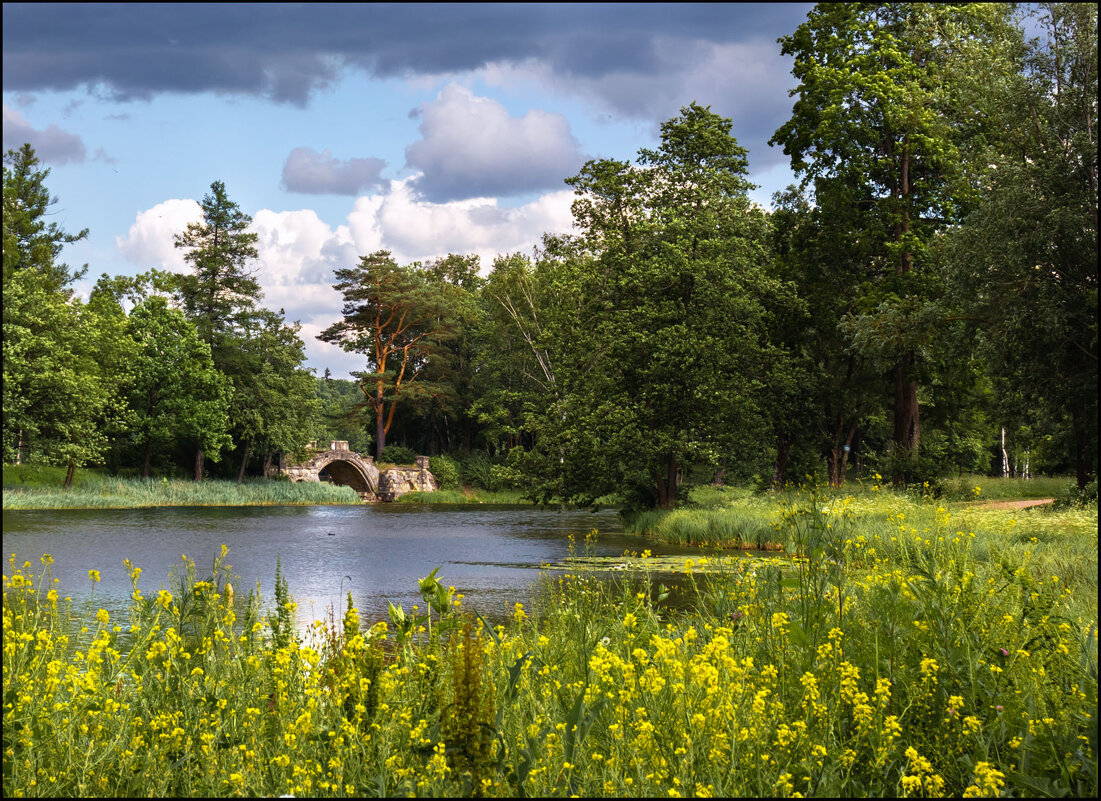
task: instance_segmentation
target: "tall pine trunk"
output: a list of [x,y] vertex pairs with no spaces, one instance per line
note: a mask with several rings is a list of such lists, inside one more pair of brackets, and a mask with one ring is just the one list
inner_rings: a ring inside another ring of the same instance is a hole
[[204,453],[202,449],[197,447],[194,471],[194,481],[198,482],[202,480],[204,464]]
[[384,414],[385,409],[383,395],[383,382],[379,381],[377,384],[374,407],[376,414],[376,462],[382,462],[382,452],[386,444],[386,422]]
[[63,489],[71,489],[74,479],[76,466],[74,461],[69,461],[67,471],[63,486]]
[[386,444],[386,434],[384,422],[381,413],[378,416],[376,427],[376,462],[381,462],[382,458],[382,452]]

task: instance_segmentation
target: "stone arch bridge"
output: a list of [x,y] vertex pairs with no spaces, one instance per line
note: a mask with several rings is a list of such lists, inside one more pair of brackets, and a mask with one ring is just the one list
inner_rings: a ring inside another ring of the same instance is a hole
[[331,441],[328,450],[320,450],[313,441],[308,448],[313,454],[307,461],[300,463],[291,463],[281,460],[278,471],[295,482],[328,480],[335,484],[352,487],[364,501],[391,501],[410,491],[434,491],[439,486],[428,469],[428,456],[417,456],[415,465],[394,467],[380,472],[372,457],[362,455],[349,449],[347,441]]

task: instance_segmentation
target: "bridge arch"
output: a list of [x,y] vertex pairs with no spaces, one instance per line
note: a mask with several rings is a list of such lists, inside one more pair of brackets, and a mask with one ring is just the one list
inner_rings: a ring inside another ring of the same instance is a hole
[[317,452],[306,462],[299,464],[282,464],[279,471],[294,481],[322,481],[322,474],[334,483],[351,487],[365,500],[376,500],[378,496],[379,472],[371,457],[365,457],[349,449],[346,441],[333,441],[329,449],[321,452]]

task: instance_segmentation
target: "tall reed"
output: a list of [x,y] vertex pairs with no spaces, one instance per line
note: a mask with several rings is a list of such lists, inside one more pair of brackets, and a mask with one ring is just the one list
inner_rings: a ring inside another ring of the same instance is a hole
[[319,482],[292,482],[258,479],[239,483],[211,480],[200,482],[163,479],[145,480],[137,478],[101,478],[96,482],[66,490],[59,488],[4,488],[3,509],[130,508],[164,506],[227,506],[352,504],[361,502],[357,494],[349,487]]

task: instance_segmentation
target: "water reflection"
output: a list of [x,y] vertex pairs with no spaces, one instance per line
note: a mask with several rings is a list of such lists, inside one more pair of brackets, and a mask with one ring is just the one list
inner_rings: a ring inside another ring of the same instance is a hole
[[[331,604],[339,614],[344,604],[341,593],[350,589],[365,621],[384,618],[389,600],[410,607],[421,602],[416,581],[439,566],[439,579],[465,595],[467,605],[496,620],[510,613],[516,601],[528,602],[541,565],[567,557],[571,533],[580,543],[591,529],[600,530],[592,554],[612,556],[649,547],[655,554],[684,552],[623,533],[615,511],[552,510],[529,507],[380,505],[374,506],[319,507],[164,508],[127,510],[3,511],[4,549],[19,564],[28,559],[37,571],[42,553],[51,553],[60,594],[118,613],[125,608],[131,585],[122,561],[127,558],[143,570],[140,587],[147,596],[168,585],[171,570],[180,568],[183,553],[195,561],[200,577],[209,570],[223,543],[227,545],[239,598],[258,585],[266,604],[271,605],[277,560],[299,607],[299,623],[325,618]],[[103,580],[93,589],[87,573],[98,569]]]

